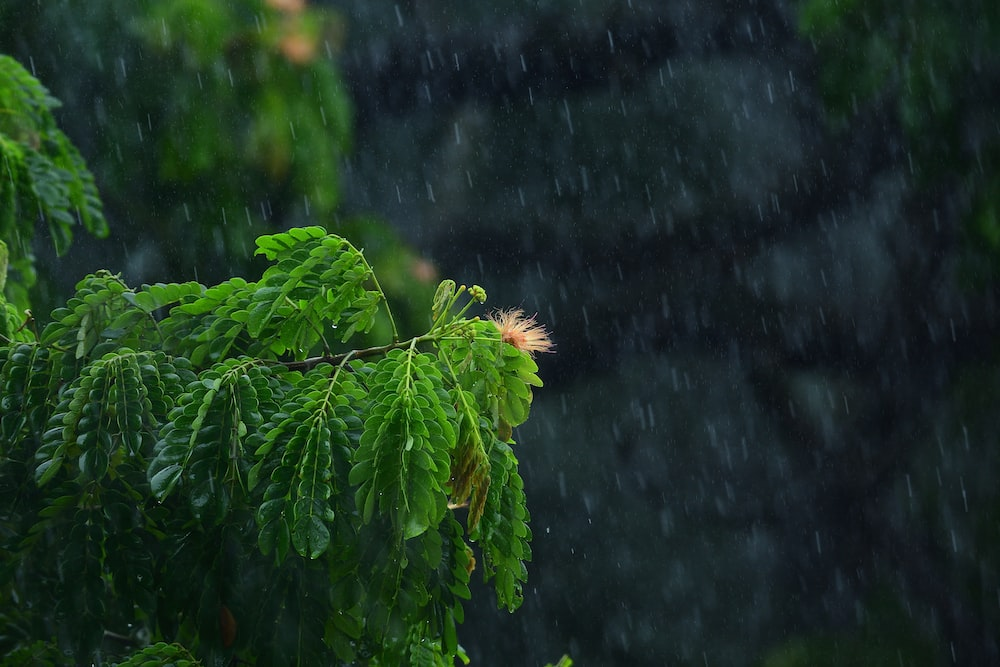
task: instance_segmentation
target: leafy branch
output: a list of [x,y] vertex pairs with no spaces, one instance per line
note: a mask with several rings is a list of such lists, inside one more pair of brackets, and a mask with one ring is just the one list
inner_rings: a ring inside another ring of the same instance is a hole
[[[234,278],[211,287],[193,283],[129,286],[108,271],[86,276],[63,308],[56,309],[38,338],[0,345],[0,388],[3,398],[0,492],[5,493],[2,535],[29,534],[30,539],[6,541],[6,564],[17,580],[52,581],[62,572],[76,572],[85,586],[60,588],[62,609],[76,611],[78,631],[64,641],[80,661],[90,660],[100,643],[124,623],[145,624],[153,640],[180,641],[204,662],[248,656],[270,665],[294,659],[389,664],[433,658],[432,664],[450,664],[462,654],[455,635],[474,562],[468,540],[478,542],[501,607],[517,608],[530,557],[528,515],[510,428],[526,420],[533,388],[541,385],[530,347],[520,350],[510,322],[466,316],[471,307],[486,300],[485,290],[443,281],[431,305],[428,331],[408,338],[373,346],[351,347],[353,341],[370,329],[385,298],[367,261],[354,245],[316,226],[260,237],[257,252],[272,262],[257,283]],[[295,627],[295,646],[259,640]],[[201,595],[183,595],[190,572],[197,572]],[[469,504],[464,529],[455,511]],[[267,590],[266,604],[252,603],[259,590]],[[334,334],[348,349],[332,351]],[[140,575],[116,577],[121,566]],[[44,548],[52,542],[65,545],[55,553]]]
[[19,282],[8,285],[8,297],[20,308],[27,308],[27,291],[37,280],[31,243],[35,233],[35,222],[40,219],[46,223],[58,254],[63,255],[71,244],[74,228],[78,225],[97,237],[107,237],[108,228],[93,177],[76,148],[57,127],[52,111],[61,104],[13,58],[0,55],[0,239],[11,240],[9,264],[20,276]]
[[[485,320],[467,314],[486,299],[485,289],[443,281],[429,307],[428,330],[402,340],[375,269],[356,245],[317,226],[258,237],[256,252],[270,263],[256,282],[237,277],[209,286],[194,282],[132,286],[106,270],[83,277],[66,303],[38,321],[27,308],[26,290],[35,280],[30,243],[38,219],[47,223],[58,253],[65,252],[76,224],[101,237],[108,231],[92,176],[51,116],[58,102],[15,61],[0,56],[0,239],[0,276],[0,628],[0,664],[87,664],[122,659],[125,665],[267,664],[450,665],[469,662],[456,638],[476,561],[471,543],[479,542],[485,577],[494,582],[498,605],[513,610],[520,602],[531,533],[510,429],[526,419],[533,387],[541,386],[531,354],[548,346],[547,334],[503,313]],[[229,10],[168,2],[160,19],[146,25],[166,45],[173,42],[167,26],[196,23],[216,35],[228,34]],[[177,167],[193,178],[214,163],[178,151]],[[293,7],[276,8],[298,39],[310,16]],[[391,340],[372,346],[371,332],[384,307]],[[292,47],[255,13],[257,29],[281,49]],[[187,55],[214,63],[214,49]]]

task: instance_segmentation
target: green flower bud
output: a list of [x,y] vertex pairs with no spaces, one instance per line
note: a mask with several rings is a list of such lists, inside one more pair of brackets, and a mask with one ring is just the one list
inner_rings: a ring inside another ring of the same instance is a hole
[[481,304],[485,303],[487,299],[486,291],[481,286],[477,285],[473,285],[469,290],[470,296],[476,301]]

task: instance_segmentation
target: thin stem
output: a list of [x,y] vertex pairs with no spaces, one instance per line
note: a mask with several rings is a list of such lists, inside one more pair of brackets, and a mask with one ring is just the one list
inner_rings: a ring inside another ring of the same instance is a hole
[[381,287],[377,278],[374,272],[368,264],[366,259],[365,263],[371,273],[372,279],[376,288],[381,295],[385,305],[386,311],[392,330],[392,338],[393,342],[397,342],[399,340],[399,336],[397,328],[389,303],[388,299]]
[[353,356],[357,353],[353,350],[341,355],[343,358],[337,366],[332,378],[331,379],[331,387],[335,384],[339,374]]
[[470,299],[460,311],[454,316],[454,320],[457,320],[463,317],[464,315],[474,303],[479,303],[474,299]]
[[[310,327],[316,333],[323,345],[324,351],[329,355],[331,351],[328,343],[321,329],[311,319],[307,318],[306,319]],[[294,309],[300,313],[304,311],[290,298],[286,296],[285,301]]]
[[405,341],[397,341],[389,344],[354,350],[335,355],[323,355],[298,361],[274,362],[290,370],[307,371],[323,363],[328,363],[332,365],[338,365],[350,358],[363,358],[383,355],[394,349],[401,349],[413,347],[421,343],[440,339],[440,337],[429,334],[425,334]]
[[364,264],[370,275],[376,289],[379,293],[385,305],[386,312],[392,329],[392,340],[394,344],[399,341],[399,336],[396,324],[386,295],[379,282],[374,270],[362,252],[351,243],[345,239],[343,239],[349,248],[354,251]]
[[[26,319],[13,334],[16,335],[30,325],[36,341],[37,341],[39,337],[34,316],[28,308],[23,311]],[[11,344],[15,342],[13,338],[8,338],[6,335],[0,334],[0,342],[7,344]],[[0,317],[4,317],[6,313],[0,313]],[[0,303],[0,308],[2,308],[4,304]]]
[[282,366],[290,370],[307,371],[321,364],[342,365],[349,359],[382,356],[393,350],[409,348],[414,351],[418,345],[428,342],[437,342],[442,340],[463,338],[463,335],[456,335],[468,322],[452,320],[447,326],[435,331],[434,326],[428,333],[402,341],[395,341],[388,344],[353,350],[335,355],[327,354],[296,361],[270,361],[264,362]]
[[[471,290],[464,285],[460,285],[454,293],[446,306],[442,309],[441,313],[433,323],[429,333],[433,332],[439,328],[443,328],[452,324],[460,320],[474,303],[483,303],[473,295]],[[462,294],[468,292],[470,295],[470,300],[458,312],[449,318],[450,312]]]
[[143,309],[143,312],[145,312],[147,317],[151,321],[156,332],[159,337],[161,344],[165,342],[165,338],[157,320],[153,313]]

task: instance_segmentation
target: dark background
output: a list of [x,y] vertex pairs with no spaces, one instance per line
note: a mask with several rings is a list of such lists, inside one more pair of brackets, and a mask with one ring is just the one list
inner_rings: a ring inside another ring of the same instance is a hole
[[[494,610],[489,590],[475,589],[460,638],[476,665],[543,664],[567,652],[581,665],[991,664],[1000,661],[1000,495],[997,490],[996,258],[1000,242],[1000,93],[1000,10],[989,2],[651,1],[456,2],[359,0],[333,3],[343,38],[331,54],[353,108],[352,142],[340,157],[337,210],[324,221],[294,205],[254,221],[255,231],[310,221],[336,230],[364,216],[387,227],[441,276],[486,286],[492,306],[520,306],[551,328],[558,352],[538,360],[547,386],[537,392],[531,420],[515,432],[532,515],[534,556],[523,608],[513,615]],[[59,119],[102,180],[109,154],[101,139],[131,127],[140,91],[113,93],[91,61],[75,62],[74,49],[87,48],[137,64],[146,56],[115,9],[74,17],[62,2],[33,17],[7,8],[2,49],[27,63],[67,106]],[[156,209],[181,210],[157,189],[134,211],[107,189],[112,241],[81,239],[67,260],[41,254],[55,292],[101,265],[124,271],[132,281],[191,279],[183,230]],[[203,273],[244,270],[227,238]],[[226,196],[284,201],[279,185],[263,193],[235,185]],[[207,104],[204,100],[174,98],[169,104]]]

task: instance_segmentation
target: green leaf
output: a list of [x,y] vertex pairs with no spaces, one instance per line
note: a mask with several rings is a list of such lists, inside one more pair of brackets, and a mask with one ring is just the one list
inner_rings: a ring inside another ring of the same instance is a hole
[[317,558],[327,550],[331,541],[329,525],[337,516],[330,499],[335,495],[336,476],[333,449],[335,443],[344,444],[346,437],[343,430],[346,425],[338,414],[338,409],[346,409],[352,396],[358,396],[359,389],[353,377],[339,370],[331,374],[329,366],[323,365],[309,371],[285,396],[287,412],[275,412],[268,423],[261,428],[263,442],[256,449],[253,477],[256,483],[270,470],[263,494],[264,501],[256,518],[261,531],[259,546],[264,554],[270,553],[281,530],[290,531],[291,544],[299,555],[312,559]]
[[406,351],[397,350],[388,355],[376,365],[372,391],[375,406],[365,423],[350,480],[359,487],[356,493],[356,504],[362,508],[365,522],[371,521],[377,505],[379,513],[389,517],[394,527],[406,539],[416,537],[440,522],[446,510],[451,451],[455,445],[455,430],[449,419],[454,419],[454,411],[443,388],[441,377],[432,356],[418,353],[412,347]]
[[509,445],[495,438],[489,448],[491,479],[481,520],[470,536],[480,543],[484,556],[484,573],[487,580],[493,578],[499,606],[513,611],[523,602],[522,583],[528,578],[524,563],[531,558],[530,542],[531,534],[527,524],[529,518],[523,487],[523,482],[517,471],[517,460]]
[[255,254],[263,254],[271,261],[287,256],[287,251],[294,249],[306,242],[327,236],[326,230],[318,226],[299,228],[293,228],[283,233],[261,236],[255,241],[258,248]]
[[30,250],[35,232],[35,221],[40,217],[46,222],[57,254],[63,256],[71,243],[74,227],[80,225],[97,237],[107,237],[108,227],[93,177],[76,148],[58,128],[52,112],[60,104],[38,80],[33,77],[13,58],[0,55],[0,109],[4,110],[0,124],[0,160],[4,172],[0,194],[0,205],[10,216],[9,221],[0,219],[0,229],[6,229],[5,237],[19,239],[10,248],[10,264],[20,269],[26,287],[31,287],[36,279]]
[[295,549],[299,554],[312,559],[317,558],[325,552],[330,543],[330,531],[322,519],[314,514],[301,516],[296,522],[292,534],[292,542]]
[[117,667],[198,667],[202,664],[193,657],[188,650],[179,644],[173,643],[158,642],[142,649],[133,654],[125,661],[117,663]]
[[270,339],[268,350],[277,355],[291,353],[302,359],[318,344],[330,348],[322,333],[334,327],[342,330],[341,340],[346,341],[357,331],[366,331],[371,328],[381,295],[363,286],[373,276],[363,256],[346,241],[318,227],[310,227],[259,239],[257,252],[278,263],[266,269],[253,298],[253,305],[249,308],[247,327],[251,337]]
[[171,463],[157,471],[150,479],[151,492],[158,498],[162,500],[170,494],[180,479],[184,467],[178,463]]
[[259,427],[263,418],[259,410],[262,402],[270,408],[274,397],[269,385],[270,369],[253,359],[239,358],[216,364],[188,383],[176,406],[170,412],[169,421],[161,430],[147,474],[157,498],[163,500],[179,487],[184,487],[193,515],[198,519],[213,522],[221,521],[228,512],[234,496],[241,497],[245,494],[244,477],[247,464],[245,449],[250,427]]

